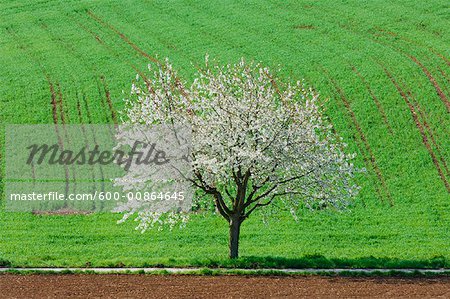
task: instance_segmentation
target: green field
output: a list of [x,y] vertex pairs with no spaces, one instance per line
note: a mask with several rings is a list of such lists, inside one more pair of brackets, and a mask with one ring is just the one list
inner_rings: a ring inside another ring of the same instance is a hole
[[[350,212],[340,214],[324,212],[305,213],[297,224],[285,214],[265,225],[257,216],[244,223],[241,236],[241,259],[232,263],[239,266],[350,267],[450,267],[450,5],[448,1],[319,1],[150,1],[50,1],[9,0],[0,2],[0,87],[1,159],[4,155],[4,124],[79,123],[113,123],[124,104],[122,100],[137,72],[143,72],[154,57],[169,57],[186,80],[192,78],[194,66],[203,62],[205,53],[224,63],[235,62],[241,57],[260,61],[269,66],[282,65],[282,76],[306,80],[321,94],[326,110],[337,131],[349,145],[350,150],[358,153],[357,164],[367,169],[367,174],[358,178],[362,190]],[[105,214],[53,216],[0,212],[0,265],[27,266],[135,266],[166,265],[231,265],[227,258],[227,226],[224,220],[212,215],[198,215],[182,230],[140,233],[134,230],[135,222],[116,225],[120,215]]]

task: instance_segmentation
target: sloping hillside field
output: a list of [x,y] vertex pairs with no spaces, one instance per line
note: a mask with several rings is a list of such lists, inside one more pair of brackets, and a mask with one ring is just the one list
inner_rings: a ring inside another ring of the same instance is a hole
[[137,223],[115,224],[122,216],[114,214],[68,215],[40,215],[0,211],[0,266],[64,266],[237,265],[245,267],[450,267],[450,5],[448,1],[319,1],[149,1],[32,1],[12,0],[0,2],[0,65],[1,157],[5,156],[5,124],[45,124],[114,123],[119,121],[124,97],[137,73],[145,73],[147,64],[167,56],[180,71],[182,77],[189,81],[195,65],[201,64],[206,53],[223,63],[235,62],[241,57],[257,60],[271,67],[282,66],[282,76],[305,80],[320,92],[326,111],[337,131],[358,155],[356,163],[368,171],[357,179],[362,189],[350,212],[307,212],[296,222],[287,214],[263,224],[257,216],[244,223],[241,238],[241,259],[231,262],[227,260],[227,224],[217,216],[199,214],[183,229],[141,232],[133,230]]

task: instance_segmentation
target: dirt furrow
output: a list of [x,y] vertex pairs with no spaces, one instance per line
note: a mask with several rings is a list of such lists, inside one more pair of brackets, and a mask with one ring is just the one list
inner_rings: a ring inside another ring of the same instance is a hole
[[[86,130],[83,119],[83,115],[80,102],[77,93],[77,111],[79,123],[81,124],[81,128],[84,141],[87,150],[90,150],[89,139],[88,139]],[[90,170],[93,187],[92,185],[92,192],[94,193],[96,190],[96,179],[94,169],[92,165],[90,165]]]
[[66,118],[65,114],[63,101],[63,97],[60,84],[58,82],[57,86],[58,90],[58,104],[60,113],[59,113],[61,121],[62,124],[66,124]]
[[[450,173],[446,160],[445,160],[440,147],[436,140],[434,131],[430,126],[426,120],[427,118],[425,114],[418,103],[416,102],[415,101],[414,105],[416,109],[419,113],[420,118],[422,119],[422,123],[428,132],[428,134],[435,148],[441,162],[447,174],[447,176],[450,176]],[[413,97],[409,91],[408,93],[412,99]]]
[[430,155],[437,171],[447,190],[450,194],[450,185],[445,176],[438,160],[428,140],[427,134],[425,132],[424,127],[420,121],[418,115],[414,106],[409,99],[407,93],[401,88],[399,84],[394,77],[387,68],[380,64],[384,71],[398,91],[399,93],[405,101],[409,109],[416,126],[420,133],[422,138],[422,141]]
[[137,68],[134,64],[130,63],[127,59],[123,59],[118,53],[103,41],[97,34],[87,27],[85,26],[81,23],[75,20],[74,21],[79,28],[80,28],[95,38],[96,41],[101,45],[113,56],[123,61],[135,71],[142,78],[148,83],[149,82],[147,78],[140,69]]
[[[58,141],[58,145],[64,150],[64,146],[63,141],[59,127],[59,120],[58,109],[57,96],[54,83],[52,81],[49,74],[47,72],[38,58],[30,52],[21,40],[21,39],[15,32],[12,28],[7,28],[7,32],[12,36],[17,43],[18,47],[30,58],[30,60],[37,64],[43,75],[46,79],[49,89],[51,98],[50,105],[51,103],[52,116],[53,122],[55,126],[55,132],[57,136]],[[69,174],[69,170],[66,164],[64,167],[65,183],[65,194],[67,195],[69,191],[70,178]],[[32,168],[32,176],[35,176],[34,171]]]
[[408,55],[411,59],[413,61],[420,67],[434,87],[438,95],[446,107],[448,112],[450,112],[450,102],[433,76],[430,72],[416,57],[412,55]]
[[[163,63],[154,57],[151,56],[140,48],[121,32],[113,26],[102,19],[91,11],[87,11],[88,16],[99,24],[103,27],[111,30],[115,33],[138,53],[148,59],[152,62],[157,64],[162,67],[164,67]],[[131,63],[127,62],[137,73],[144,81],[147,88],[150,92],[154,92],[153,91],[150,80],[137,68]],[[175,76],[175,85],[184,97],[189,98],[189,96],[182,83],[179,77]],[[92,35],[94,35],[99,40],[98,36],[90,30]],[[103,40],[101,43],[106,46]]]
[[[90,110],[89,108],[88,101],[85,94],[84,95],[83,93],[82,98],[84,105],[84,107],[86,111],[86,115],[88,119],[88,124],[92,125],[93,123]],[[104,181],[105,179],[103,169],[100,164],[99,167],[101,182],[101,190],[102,192],[105,190],[104,185]],[[93,137],[94,145],[94,146],[98,145],[95,129],[91,127],[91,132]]]
[[373,38],[371,40],[376,43],[385,47],[387,47],[398,53],[402,54],[402,55],[407,57],[411,60],[417,65],[419,66],[419,67],[426,76],[435,89],[438,96],[445,106],[448,113],[449,111],[450,113],[450,102],[447,97],[443,92],[442,89],[434,77],[428,69],[428,68],[424,66],[422,62],[421,62],[414,56],[394,46]]
[[100,75],[101,82],[102,82],[108,106],[111,113],[111,117],[113,121],[113,123],[117,125],[118,123],[116,112],[113,106],[111,98],[110,93],[105,77],[102,75],[101,77]]
[[383,119],[383,121],[387,127],[390,133],[393,134],[393,131],[389,123],[385,112],[380,102],[377,97],[374,93],[369,84],[362,75],[356,68],[355,66],[351,66],[354,73],[358,76],[365,86],[371,96],[377,107],[377,108]]
[[387,198],[390,205],[392,206],[393,204],[392,198],[385,181],[381,171],[377,164],[375,157],[366,137],[357,119],[355,114],[351,108],[350,104],[343,91],[333,78],[331,81],[339,95],[347,111],[351,117],[353,123],[358,133],[369,156],[369,160],[381,186],[381,188],[386,195]]
[[416,41],[405,37],[400,36],[397,34],[393,32],[385,30],[381,28],[377,28],[378,32],[382,34],[373,34],[374,36],[378,36],[389,35],[396,38],[397,39],[402,40],[408,43],[418,46],[418,47],[427,49],[429,51],[434,54],[442,60],[444,61],[447,66],[450,66],[450,60],[447,58],[442,54],[433,48],[428,46],[423,45]]
[[[152,62],[164,67],[164,64],[153,56],[151,56],[140,48],[121,32],[113,26],[102,19],[91,11],[87,11],[88,16],[102,26],[110,29],[129,45],[138,53]],[[175,76],[176,86],[182,95],[187,98],[188,94],[182,85],[179,77]],[[137,72],[139,76],[143,78],[148,89],[152,92],[150,81],[139,71],[134,67]]]
[[100,17],[93,13],[92,11],[88,10],[87,15],[101,25],[105,27],[107,27],[116,33],[123,40],[135,50],[143,56],[155,63],[159,63],[159,61],[155,58],[151,56],[135,44],[126,36],[121,32],[113,26],[100,18]]
[[198,275],[126,275],[108,274],[96,275],[84,274],[62,275],[53,274],[31,275],[5,274],[0,277],[1,298],[58,298],[159,298],[195,298],[199,299],[222,298],[251,298],[255,299],[264,298],[333,298],[337,299],[348,298],[448,298],[450,293],[450,280],[448,276],[436,277],[385,277],[381,275],[370,277],[352,277],[304,275],[288,275],[284,276],[266,275]]
[[[383,198],[381,190],[382,190],[390,205],[392,206],[393,202],[392,197],[388,189],[385,181],[381,171],[377,164],[376,159],[365,135],[358,121],[354,112],[351,108],[350,104],[345,94],[341,88],[333,78],[329,77],[329,79],[340,98],[352,120],[353,124],[356,129],[360,139],[361,140],[366,151],[368,156],[364,159],[367,159],[375,173],[379,183],[381,187],[376,187],[380,189],[379,194],[381,199],[383,200]],[[361,153],[363,151],[360,149]]]
[[[98,85],[98,81],[96,78],[99,73],[95,64],[91,62],[87,61],[86,57],[81,53],[77,51],[76,47],[74,47],[72,43],[62,39],[61,37],[56,35],[50,30],[48,25],[42,21],[38,23],[41,28],[46,31],[46,33],[50,38],[53,43],[58,45],[67,53],[73,56],[79,61],[83,63],[83,65],[93,73],[93,77]],[[99,91],[99,96],[100,102],[102,106],[102,111],[106,117],[106,121],[109,122],[108,114],[106,112],[107,108],[104,98]],[[99,41],[98,37],[96,41]]]
[[439,67],[437,68],[439,72],[440,73],[442,78],[445,82],[443,86],[448,96],[449,95],[450,97],[450,91],[449,87],[446,86],[449,85],[450,85],[450,79],[446,73],[442,70],[443,69]]
[[[46,77],[51,95],[52,116],[55,127],[55,131],[57,135],[59,147],[60,147],[63,152],[64,150],[64,145],[63,138],[62,138],[59,126],[58,106],[57,99],[57,95],[55,89],[55,87],[50,78],[48,74],[45,73],[45,77]],[[64,165],[65,185],[65,194],[67,195],[69,192],[69,185],[70,179],[69,170],[67,166],[68,165]],[[66,206],[66,203],[63,205]]]
[[[72,137],[70,137],[67,131],[66,122],[67,124],[67,119],[66,114],[64,109],[63,98],[62,90],[60,85],[59,83],[57,84],[58,90],[58,95],[59,113],[64,134],[67,143],[70,147]],[[75,165],[71,165],[71,167],[72,171],[71,171],[73,183],[72,185],[73,189],[72,192],[76,193],[76,169]]]

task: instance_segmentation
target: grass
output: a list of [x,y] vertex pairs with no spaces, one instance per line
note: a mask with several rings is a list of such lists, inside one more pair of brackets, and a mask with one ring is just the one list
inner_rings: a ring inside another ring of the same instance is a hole
[[[450,267],[449,237],[450,209],[449,191],[445,185],[450,179],[446,166],[450,157],[450,121],[445,100],[450,98],[449,6],[446,1],[415,2],[411,1],[280,1],[249,1],[245,4],[237,1],[127,1],[8,1],[0,4],[0,120],[2,133],[6,123],[53,123],[50,85],[61,92],[63,104],[56,116],[59,122],[63,114],[66,123],[109,123],[113,121],[107,94],[115,111],[122,109],[122,90],[128,90],[137,70],[144,70],[149,60],[141,52],[162,57],[169,56],[185,78],[192,77],[192,64],[200,64],[206,52],[223,62],[233,62],[242,56],[260,61],[269,66],[282,65],[284,77],[305,78],[327,99],[326,111],[337,130],[349,144],[350,150],[358,153],[358,165],[367,168],[367,175],[359,178],[362,190],[351,211],[341,214],[305,213],[297,224],[284,214],[266,226],[255,216],[244,224],[241,245],[242,258],[232,262],[227,260],[227,229],[224,221],[213,215],[196,215],[184,230],[140,233],[133,230],[135,223],[115,224],[121,216],[108,214],[53,216],[0,212],[0,266],[142,266],[305,267],[408,267],[429,268]],[[402,91],[412,94],[405,101],[392,79]],[[1,133],[0,142],[4,156],[4,137]]]
[[[133,230],[135,223],[129,222],[119,225],[115,224],[118,215],[98,214],[83,216],[37,216],[29,214],[5,213],[2,217],[2,235],[1,257],[16,267],[118,267],[131,266],[144,267],[181,266],[247,268],[332,268],[336,267],[401,268],[436,268],[449,267],[448,244],[444,226],[439,232],[439,226],[427,232],[423,229],[410,232],[410,226],[387,232],[396,226],[389,222],[396,220],[395,214],[388,208],[383,224],[376,226],[371,225],[369,220],[355,220],[355,215],[341,215],[307,214],[297,224],[287,216],[266,226],[256,217],[244,224],[241,242],[242,258],[232,261],[227,259],[227,244],[226,223],[218,217],[197,215],[185,229],[159,232],[153,230],[143,234]],[[388,212],[392,212],[393,219],[387,218]],[[415,250],[410,250],[411,246],[415,246]]]

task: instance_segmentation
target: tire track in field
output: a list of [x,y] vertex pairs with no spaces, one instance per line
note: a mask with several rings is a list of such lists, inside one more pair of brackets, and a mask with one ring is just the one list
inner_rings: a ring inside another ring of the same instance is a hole
[[[443,154],[442,155],[441,149],[439,145],[436,140],[434,130],[431,128],[426,120],[427,118],[425,114],[419,104],[415,101],[414,105],[422,121],[423,126],[425,127],[427,131],[432,143],[434,146],[440,161],[441,162],[443,167],[447,174],[447,176],[450,176],[450,172],[446,161]],[[414,98],[410,91],[408,91],[408,94],[412,100]]]
[[[65,136],[68,143],[70,143],[67,132],[66,125],[66,117],[64,109],[63,96],[60,84],[54,82],[49,74],[41,62],[39,58],[35,56],[31,50],[26,47],[20,37],[16,34],[12,28],[8,28],[7,31],[17,43],[20,49],[29,57],[31,61],[36,63],[41,71],[47,82],[50,93],[50,101],[52,118],[59,146],[62,152],[65,148],[63,135]],[[65,191],[65,195],[68,195],[70,188],[70,174],[69,167],[64,163]],[[75,179],[76,175],[73,171],[73,178]],[[67,203],[66,201],[63,206],[66,207]],[[61,132],[61,126],[64,133]],[[36,170],[32,169],[32,173]]]
[[[50,78],[50,77],[44,70],[44,74],[46,78],[49,88],[51,96],[51,100],[52,112],[53,122],[55,126],[55,131],[57,135],[58,143],[59,146],[62,151],[64,151],[64,144],[59,127],[58,105],[57,100],[57,95],[56,93],[54,84]],[[69,192],[69,185],[70,178],[68,166],[64,164],[65,186],[65,195],[67,196]],[[66,207],[67,203],[68,202],[65,202],[63,207]],[[65,118],[61,118],[61,123],[62,121]],[[62,125],[65,126],[64,122]]]
[[[363,158],[364,164],[367,168],[370,164],[369,159],[366,153],[363,149],[363,147],[358,139],[355,138],[355,142]],[[330,115],[326,115],[326,116],[329,121],[331,125],[331,132],[335,135],[337,136],[338,134],[334,125],[333,124],[333,120]],[[380,200],[380,201],[384,201],[378,184],[375,184],[375,188],[377,193]],[[361,198],[363,206],[367,206],[364,200],[364,198]],[[333,92],[334,97],[338,98],[337,97],[336,93]],[[341,148],[342,151],[344,151],[344,148]]]
[[[62,88],[61,87],[59,83],[57,83],[58,104],[59,108],[59,114],[64,133],[65,139],[66,140],[68,145],[70,146],[71,144],[71,139],[68,134],[66,125],[67,123],[66,114],[64,109]],[[71,171],[72,175],[73,185],[72,183],[73,189],[73,193],[76,193],[76,185],[77,187],[76,181],[77,183],[76,176],[76,168],[74,164],[71,165],[72,173]],[[63,206],[66,207],[66,204]]]
[[[446,73],[441,69],[443,68],[437,67],[438,70],[441,75],[441,76],[448,86],[449,84],[450,86],[450,79]],[[449,95],[450,97],[450,92],[449,88],[445,85],[443,85],[443,87],[445,90],[448,96]]]
[[[386,198],[389,204],[393,207],[393,202],[392,197],[388,189],[385,181],[381,171],[377,164],[375,156],[363,131],[358,121],[354,112],[351,108],[350,104],[343,90],[338,84],[335,79],[329,76],[327,71],[324,69],[328,79],[331,83],[336,92],[335,96],[340,98],[346,109],[349,115],[362,143],[358,145],[365,161],[366,165],[370,165],[374,172],[377,178],[378,182],[376,189],[380,199],[382,202]],[[365,151],[366,154],[364,154],[364,149]]]
[[123,40],[135,50],[143,56],[155,63],[161,64],[160,63],[160,61],[156,59],[157,58],[151,56],[139,47],[128,38],[128,37],[113,26],[105,21],[95,14],[90,10],[87,10],[87,15],[101,25],[108,28],[114,32]]
[[[64,41],[59,37],[52,33],[49,29],[47,23],[40,21],[39,25],[47,34],[50,38],[52,42],[59,45],[68,53],[69,53],[78,60],[83,62],[83,63],[86,68],[91,70],[94,75],[93,78],[98,76],[99,72],[95,65],[86,61],[86,59],[83,55],[76,51],[76,50],[70,42]],[[110,121],[107,112],[106,114],[107,107],[104,98],[99,89],[99,96],[100,102],[102,106],[107,123]],[[98,79],[95,80],[98,87]]]
[[122,57],[110,46],[93,31],[92,30],[81,23],[74,19],[72,19],[77,26],[90,35],[101,45],[114,57],[118,58],[119,60],[123,61],[130,67],[141,77],[147,82],[149,82],[147,78],[139,68],[138,68],[127,59]]
[[446,95],[443,92],[441,87],[436,80],[432,74],[429,70],[418,58],[413,55],[406,52],[394,46],[373,38],[371,40],[376,43],[385,47],[387,47],[398,53],[402,54],[402,55],[407,57],[417,65],[427,77],[429,82],[430,82],[436,91],[436,92],[438,96],[445,106],[448,113],[449,112],[450,114],[450,102]]
[[[81,95],[84,106],[85,111],[86,109],[86,115],[88,119],[88,125],[93,125],[92,117],[90,111],[88,102],[85,94]],[[105,188],[104,189],[104,184],[105,178],[103,169],[101,165],[99,165],[100,176],[101,184],[101,191],[104,192]],[[95,129],[91,126],[90,126],[93,140],[94,142],[94,146],[98,146]],[[79,112],[80,113],[81,113],[81,109],[80,105],[77,106],[80,108],[77,108]],[[78,93],[77,96],[77,100],[78,104],[79,104]],[[88,142],[88,138],[86,136],[86,143]],[[95,179],[95,175],[93,170],[92,172]]]
[[418,114],[415,107],[409,98],[407,92],[402,89],[397,81],[387,68],[382,64],[380,62],[380,65],[399,93],[404,100],[408,107],[410,111],[412,117],[418,130],[422,138],[423,143],[429,153],[437,171],[447,190],[450,194],[450,185],[446,178],[444,173],[436,156],[428,140],[428,138],[423,125],[420,121]]
[[[85,146],[88,151],[90,150],[89,141],[83,119],[83,115],[80,102],[79,99],[78,94],[78,92],[76,96],[77,98],[77,104],[76,104],[79,123],[81,124],[81,128]],[[90,170],[92,182],[92,193],[93,193],[97,190],[95,173],[93,166],[91,165],[90,165]]]
[[116,112],[113,106],[110,94],[106,80],[104,76],[102,75],[100,78],[102,82],[108,106],[111,113],[111,119],[112,119],[114,124],[117,125],[118,123]]
[[[383,46],[388,47],[396,52],[400,53],[405,55],[416,63],[420,67],[436,90],[437,94],[446,107],[448,113],[450,110],[450,103],[448,99],[442,91],[441,86],[437,82],[431,73],[418,59],[411,55],[389,44],[384,43],[374,37],[385,37],[390,36],[401,40],[410,44],[415,45],[420,48],[425,49],[433,53],[444,61],[447,66],[450,66],[450,61],[442,54],[433,48],[428,46],[423,45],[416,41],[403,37],[402,37],[395,33],[384,29],[379,27],[375,27],[376,32],[368,32],[370,37],[368,39],[375,43]],[[362,35],[356,30],[354,26],[348,27],[336,24],[341,28],[354,34],[366,37]]]
[[132,63],[127,59],[122,57],[110,46],[106,43],[93,31],[89,28],[85,26],[81,23],[74,19],[72,19],[74,23],[76,23],[78,27],[85,31],[86,32],[90,35],[93,36],[96,41],[102,46],[114,57],[122,61],[123,61],[137,73],[144,81],[147,88],[149,92],[154,93],[154,89],[150,86],[152,85],[150,81],[146,76],[137,66]]
[[400,37],[397,33],[390,31],[382,29],[384,28],[376,27],[375,29],[379,33],[372,33],[373,36],[384,36],[388,35],[395,38],[402,40],[406,42],[417,46],[423,49],[426,49],[437,56],[438,57],[448,66],[450,66],[450,60],[438,51],[431,47],[421,44],[421,43],[411,39],[401,36]]
[[430,72],[415,56],[406,54],[407,55],[409,56],[411,60],[417,64],[428,78],[430,82],[434,87],[439,97],[446,107],[448,112],[450,113],[450,102],[443,92],[441,88],[433,76]]
[[[112,25],[105,21],[101,18],[89,10],[85,13],[92,19],[101,26],[108,29],[112,31],[116,34],[139,54],[154,63],[164,68],[165,65],[161,61],[154,57],[150,55],[143,50],[133,42],[124,34]],[[189,94],[186,91],[178,76],[174,76],[175,80],[175,85],[183,96],[186,98],[189,98]],[[143,79],[147,87],[149,92],[154,93],[153,89],[151,87],[151,82],[147,79],[145,75],[144,75],[135,68],[134,68]]]
[[102,46],[114,57],[122,61],[123,61],[130,67],[143,79],[148,90],[150,92],[154,94],[155,93],[151,85],[152,85],[150,81],[146,76],[137,66],[132,63],[127,59],[120,56],[112,47],[107,44],[93,31],[79,22],[73,19],[74,23],[76,23],[79,28],[80,28],[95,38],[96,41]]
[[[391,45],[372,38],[374,42],[384,46],[386,46],[399,53],[407,57],[415,63],[422,71],[426,76],[435,89],[437,94],[446,107],[448,113],[450,110],[450,102],[445,94],[443,93],[442,88],[437,81],[430,71],[417,57]],[[424,48],[424,46],[417,42],[413,40],[398,36],[397,34],[392,32],[388,32],[382,29],[378,29],[379,31],[399,39],[415,45],[421,48]],[[445,61],[448,66],[450,66],[450,61],[437,51],[432,48],[427,47],[428,50]],[[443,76],[448,82],[447,76],[443,70],[439,67],[437,67],[440,72]]]
[[390,125],[383,107],[375,94],[369,84],[362,75],[356,68],[354,65],[350,65],[353,71],[360,79],[365,86],[372,98],[377,107],[377,108],[383,119],[383,121],[388,129],[391,135],[393,135],[393,131],[391,126]]
[[447,82],[448,83],[450,84],[450,79],[446,73],[441,69],[443,68],[438,67],[438,69],[442,76]]

